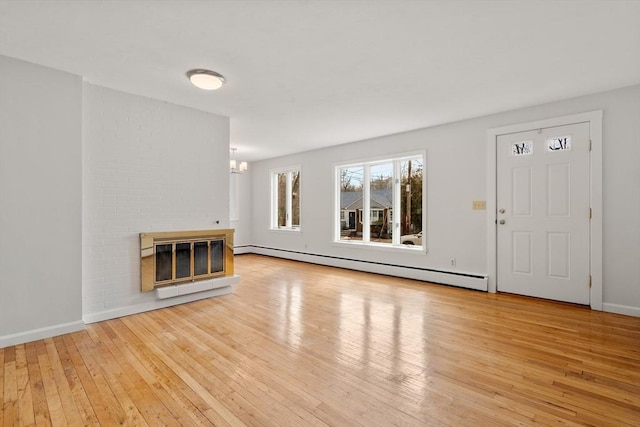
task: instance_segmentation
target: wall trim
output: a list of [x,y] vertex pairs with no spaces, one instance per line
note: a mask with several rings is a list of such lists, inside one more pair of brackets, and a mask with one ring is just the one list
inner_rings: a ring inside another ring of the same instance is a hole
[[506,134],[538,129],[586,122],[590,124],[590,136],[592,144],[590,171],[590,202],[592,210],[592,219],[590,225],[591,242],[590,255],[590,268],[592,279],[592,285],[590,295],[590,307],[594,310],[603,310],[602,237],[602,222],[603,216],[602,193],[602,124],[603,114],[602,110],[593,111],[535,121],[496,128],[488,129],[487,134],[487,202],[486,206],[487,218],[487,257],[488,291],[493,293],[497,292],[497,247],[496,226],[497,194],[497,163],[496,159],[497,149],[496,145],[498,136]]
[[81,320],[71,322],[45,327],[8,335],[0,336],[0,348],[11,346],[48,338],[64,334],[81,331],[85,329],[85,323]]
[[245,254],[253,253],[252,250],[252,245],[241,245],[237,246],[234,246],[234,255],[238,255]]
[[607,312],[631,316],[636,317],[640,317],[640,307],[629,306],[610,303],[603,303],[602,306],[603,311]]
[[232,285],[240,282],[240,276],[235,275],[227,278],[218,279],[228,281],[226,286],[212,290],[174,297],[174,298],[156,300],[139,304],[131,305],[103,311],[86,314],[83,317],[84,322],[88,324],[135,314],[172,306],[203,299],[231,294],[232,292]]
[[249,253],[263,255],[327,266],[387,275],[417,280],[432,283],[449,285],[487,292],[487,276],[480,274],[447,271],[411,266],[405,266],[372,261],[354,259],[335,256],[318,254],[254,245],[242,246]]

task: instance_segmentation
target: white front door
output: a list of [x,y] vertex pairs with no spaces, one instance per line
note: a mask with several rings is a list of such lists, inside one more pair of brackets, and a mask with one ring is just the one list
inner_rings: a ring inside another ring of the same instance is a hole
[[498,291],[589,305],[590,299],[590,127],[588,122],[497,136],[497,287]]

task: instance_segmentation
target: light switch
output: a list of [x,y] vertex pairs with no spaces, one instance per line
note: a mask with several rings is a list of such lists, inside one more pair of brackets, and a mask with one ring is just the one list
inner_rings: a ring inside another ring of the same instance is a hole
[[473,201],[472,209],[475,210],[486,210],[486,201]]

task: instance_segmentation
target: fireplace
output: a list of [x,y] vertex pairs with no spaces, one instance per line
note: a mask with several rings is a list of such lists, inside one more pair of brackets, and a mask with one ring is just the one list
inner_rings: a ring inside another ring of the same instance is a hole
[[221,277],[234,275],[233,240],[234,229],[172,232],[140,233],[141,265],[141,291],[145,292],[171,285],[177,285]]

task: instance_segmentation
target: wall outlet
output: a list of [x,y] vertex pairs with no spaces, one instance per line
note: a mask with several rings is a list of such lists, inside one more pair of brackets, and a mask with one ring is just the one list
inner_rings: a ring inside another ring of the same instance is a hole
[[474,210],[486,210],[486,201],[473,201],[472,208]]
[[456,259],[454,258],[453,257],[450,261],[450,265],[453,267],[457,266],[456,265]]

